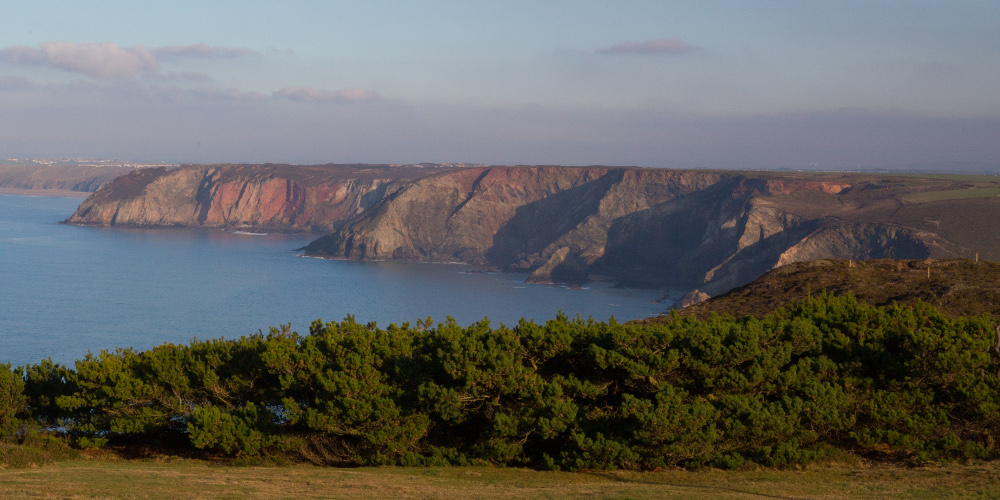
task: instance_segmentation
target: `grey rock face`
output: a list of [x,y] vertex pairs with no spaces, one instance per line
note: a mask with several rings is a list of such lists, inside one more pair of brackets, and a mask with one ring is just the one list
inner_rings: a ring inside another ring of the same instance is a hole
[[804,180],[789,175],[623,168],[499,167],[455,171],[416,180],[305,249],[311,255],[355,259],[400,259],[420,261],[455,261],[530,273],[528,281],[580,283],[592,275],[610,276],[621,284],[637,286],[689,286],[714,295],[749,282],[766,271],[784,263],[821,257],[852,258],[951,256],[964,252],[958,245],[944,244],[932,233],[902,226],[886,218],[858,222],[850,219],[869,209],[848,204],[851,185],[842,181]]

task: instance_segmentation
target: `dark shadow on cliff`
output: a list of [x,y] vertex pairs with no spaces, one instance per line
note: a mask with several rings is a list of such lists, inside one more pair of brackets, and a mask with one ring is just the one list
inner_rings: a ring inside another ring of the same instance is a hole
[[931,256],[931,249],[908,229],[894,225],[849,223],[833,218],[810,220],[801,225],[775,234],[741,250],[715,272],[714,279],[701,288],[712,296],[723,293],[751,282],[778,265],[784,253],[796,245],[801,249],[796,261],[830,257],[862,260],[875,259],[924,259]]
[[752,188],[734,197],[737,184],[746,183],[745,179],[732,179],[615,220],[610,227],[604,256],[594,263],[593,272],[617,277],[621,285],[637,287],[689,287],[699,283],[704,274],[719,264],[735,251],[742,228],[737,226],[728,229],[719,227],[723,220],[741,215],[749,199],[756,192]]
[[[525,261],[537,260],[541,252],[596,213],[605,194],[611,187],[620,182],[624,174],[623,170],[613,170],[599,178],[578,186],[553,194],[535,202],[524,205],[516,209],[514,216],[498,230],[493,240],[493,246],[484,253],[488,262],[501,268],[526,269],[536,263]],[[576,242],[568,241],[566,246],[572,246]],[[587,242],[581,240],[580,245],[584,246]]]

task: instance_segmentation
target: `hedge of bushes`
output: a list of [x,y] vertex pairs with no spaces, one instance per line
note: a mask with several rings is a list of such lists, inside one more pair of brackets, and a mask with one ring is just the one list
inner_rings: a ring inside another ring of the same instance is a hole
[[903,462],[997,458],[1000,429],[1000,359],[994,325],[988,317],[949,318],[930,306],[874,308],[852,298],[822,295],[760,319],[717,316],[704,321],[677,316],[664,324],[642,326],[559,317],[542,325],[523,321],[512,328],[491,326],[486,320],[463,328],[451,320],[433,326],[430,320],[382,329],[353,321],[314,323],[306,336],[280,329],[236,340],[196,341],[187,346],[164,345],[145,351],[121,350],[87,357],[66,368],[50,361],[0,372],[0,434],[10,436],[40,427],[63,433],[79,447],[95,447],[126,444],[171,445],[237,456],[293,456],[324,464],[392,464],[415,465],[483,463],[548,468],[636,468],[802,464],[841,451]]

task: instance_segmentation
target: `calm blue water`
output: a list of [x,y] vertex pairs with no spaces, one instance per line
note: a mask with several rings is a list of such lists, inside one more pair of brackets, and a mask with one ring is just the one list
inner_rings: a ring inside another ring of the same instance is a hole
[[462,265],[340,261],[304,258],[292,251],[308,242],[309,238],[284,235],[258,236],[199,230],[127,230],[57,225],[74,211],[81,198],[0,196],[0,363],[27,364],[49,357],[66,364],[92,351],[129,347],[144,349],[166,342],[186,343],[195,338],[237,337],[291,322],[293,330],[305,333],[313,319],[338,320],[351,313],[361,322],[376,321],[383,326],[430,316],[439,321],[450,315],[463,325],[488,317],[494,323],[514,324],[522,316],[542,321],[560,312],[603,320],[613,315],[620,320],[642,318],[663,310],[664,305],[651,303],[662,294],[658,291],[617,289],[597,284],[583,290],[523,283],[525,275],[472,273]]

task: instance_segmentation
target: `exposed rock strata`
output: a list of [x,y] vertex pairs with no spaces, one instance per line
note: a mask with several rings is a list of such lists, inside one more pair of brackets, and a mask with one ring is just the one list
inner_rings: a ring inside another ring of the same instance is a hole
[[949,257],[968,254],[970,249],[929,231],[903,225],[893,219],[905,208],[892,192],[861,178],[863,186],[853,186],[851,179],[817,179],[818,175],[776,174],[591,167],[493,167],[449,172],[416,180],[305,249],[311,255],[356,259],[400,259],[422,261],[459,261],[503,269],[529,272],[529,282],[584,282],[592,275],[610,276],[622,284],[636,286],[688,286],[713,296],[746,283],[768,270],[785,263],[818,258],[904,258]]
[[712,297],[707,294],[696,289],[694,289],[685,294],[681,299],[674,304],[673,308],[680,310],[700,303],[710,299]]
[[876,175],[673,170],[600,167],[493,167],[434,170],[363,166],[330,166],[230,165],[226,166],[187,166],[170,170],[147,168],[116,180],[85,201],[67,222],[82,224],[224,228],[332,232],[308,245],[307,254],[332,258],[464,262],[487,267],[528,273],[528,281],[577,283],[598,279],[630,286],[694,288],[713,296],[746,283],[778,265],[810,259],[933,258],[981,255],[986,258],[1000,259],[1000,238],[993,227],[1000,210],[1000,197],[923,197],[913,202],[911,195],[988,187],[983,193],[992,193],[996,186],[985,181],[897,178]]
[[212,166],[187,166],[169,170],[162,168],[143,169],[118,178],[83,202],[67,222],[73,224],[87,224],[113,226],[230,228],[301,232],[329,232],[350,217],[359,213],[396,190],[409,179],[422,173],[410,170],[362,166],[222,165]]

